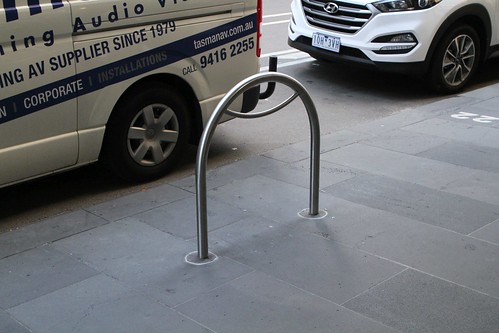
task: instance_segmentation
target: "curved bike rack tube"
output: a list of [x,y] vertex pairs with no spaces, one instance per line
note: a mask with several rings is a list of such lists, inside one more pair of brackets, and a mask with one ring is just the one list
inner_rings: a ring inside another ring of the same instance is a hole
[[[210,118],[202,135],[198,149],[196,163],[196,197],[197,221],[198,259],[202,261],[209,258],[208,245],[208,240],[206,170],[209,147],[215,130],[223,114],[226,113],[235,117],[249,119],[262,117],[271,114],[280,110],[288,105],[297,98],[301,98],[308,114],[311,134],[310,182],[309,211],[309,216],[317,216],[319,211],[320,137],[320,129],[317,111],[311,97],[301,83],[289,76],[281,73],[271,72],[267,72],[254,75],[242,81],[230,90],[219,103],[214,112]],[[265,111],[250,113],[242,113],[229,110],[228,107],[241,95],[249,89],[264,83],[279,83],[287,86],[293,90],[294,94],[282,103]]]

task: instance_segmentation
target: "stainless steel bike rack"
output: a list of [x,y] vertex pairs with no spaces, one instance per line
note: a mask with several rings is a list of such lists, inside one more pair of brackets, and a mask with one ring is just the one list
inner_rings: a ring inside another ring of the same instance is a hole
[[[209,120],[201,138],[197,153],[196,168],[196,195],[198,251],[187,255],[186,261],[193,264],[199,265],[216,260],[216,256],[208,251],[208,240],[206,170],[209,146],[215,130],[221,118],[224,113],[234,117],[249,119],[257,118],[272,114],[288,105],[297,98],[300,97],[307,111],[310,125],[311,136],[310,179],[310,189],[308,214],[298,213],[303,217],[317,218],[320,214],[319,209],[319,185],[320,163],[320,129],[317,111],[311,97],[303,86],[295,79],[285,74],[273,72],[267,72],[254,75],[242,81],[229,91],[219,103]],[[279,83],[287,86],[293,90],[294,94],[278,105],[264,111],[251,113],[242,113],[233,111],[228,108],[238,97],[251,88],[264,83],[272,84]]]

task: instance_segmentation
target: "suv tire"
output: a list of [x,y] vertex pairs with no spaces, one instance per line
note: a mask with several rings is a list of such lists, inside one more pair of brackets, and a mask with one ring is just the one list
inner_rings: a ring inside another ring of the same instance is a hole
[[469,81],[478,67],[479,63],[481,49],[479,36],[474,28],[468,25],[461,25],[450,30],[439,43],[433,56],[429,75],[430,83],[433,89],[439,92],[446,93],[454,93],[460,91]]

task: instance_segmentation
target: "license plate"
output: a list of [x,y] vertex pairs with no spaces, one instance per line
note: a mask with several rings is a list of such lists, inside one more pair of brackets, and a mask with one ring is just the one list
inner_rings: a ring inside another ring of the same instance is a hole
[[318,33],[314,33],[312,37],[312,46],[328,50],[333,52],[337,52],[337,54],[340,50],[341,41],[340,38],[336,37],[329,36],[322,34]]

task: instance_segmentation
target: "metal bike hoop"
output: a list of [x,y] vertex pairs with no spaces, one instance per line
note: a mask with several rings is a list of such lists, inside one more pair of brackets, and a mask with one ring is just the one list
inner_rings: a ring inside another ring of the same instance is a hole
[[[246,119],[262,117],[278,111],[290,104],[296,98],[300,97],[306,109],[310,125],[311,137],[310,174],[309,216],[317,216],[319,212],[320,137],[320,129],[317,111],[313,102],[310,96],[302,84],[293,78],[285,74],[274,72],[266,72],[253,75],[240,82],[229,91],[219,103],[210,118],[203,132],[197,152],[196,167],[196,192],[197,226],[198,256],[198,260],[204,260],[210,257],[208,250],[208,226],[206,172],[209,147],[216,128],[221,119],[222,115],[226,113],[232,116]],[[264,83],[279,83],[287,86],[293,90],[294,94],[289,98],[280,104],[268,110],[255,113],[242,113],[229,110],[228,107],[241,95],[249,89]]]

